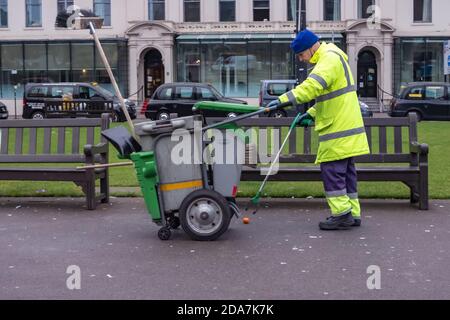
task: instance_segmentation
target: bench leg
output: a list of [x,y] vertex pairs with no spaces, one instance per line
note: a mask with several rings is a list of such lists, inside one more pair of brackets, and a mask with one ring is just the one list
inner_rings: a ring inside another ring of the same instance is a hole
[[109,203],[109,180],[108,171],[105,176],[105,178],[100,179],[100,191],[102,195],[102,199],[101,202],[104,203]]
[[410,202],[411,204],[415,204],[419,203],[420,199],[420,195],[417,186],[410,186]]
[[95,178],[94,180],[86,182],[86,186],[85,191],[86,195],[87,207],[88,210],[95,210],[96,208],[96,197],[95,182]]
[[428,178],[428,167],[426,166],[421,166],[420,169],[420,183],[419,187],[420,191],[419,209],[422,210],[429,210],[429,199]]

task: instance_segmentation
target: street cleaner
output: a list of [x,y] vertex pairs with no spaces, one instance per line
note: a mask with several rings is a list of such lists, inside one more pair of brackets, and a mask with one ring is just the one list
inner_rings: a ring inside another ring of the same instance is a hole
[[319,224],[320,230],[344,230],[361,225],[361,209],[358,197],[357,184],[357,176],[354,157],[369,154],[370,150],[361,113],[354,80],[348,62],[348,56],[336,46],[330,43],[320,42],[318,36],[306,29],[298,34],[290,47],[301,62],[309,62],[315,66],[308,78],[301,84],[291,91],[281,96],[267,107],[271,107],[288,102],[295,106],[316,100],[316,104],[308,110],[306,117],[302,117],[298,124],[301,128],[311,126],[315,121],[315,129],[319,136],[319,147],[316,164],[320,164],[326,197],[332,214],[327,220]]

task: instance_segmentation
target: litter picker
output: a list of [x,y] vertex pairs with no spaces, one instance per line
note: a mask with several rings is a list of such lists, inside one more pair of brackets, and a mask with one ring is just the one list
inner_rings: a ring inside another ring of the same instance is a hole
[[251,205],[255,206],[255,209],[252,214],[256,214],[259,210],[261,197],[264,189],[269,179],[272,174],[273,170],[278,162],[282,152],[292,133],[294,132],[297,125],[309,115],[307,113],[301,114],[299,113],[292,123],[288,133],[282,145],[270,167],[270,168],[267,174],[256,195],[251,199],[249,204],[245,210],[248,211]]

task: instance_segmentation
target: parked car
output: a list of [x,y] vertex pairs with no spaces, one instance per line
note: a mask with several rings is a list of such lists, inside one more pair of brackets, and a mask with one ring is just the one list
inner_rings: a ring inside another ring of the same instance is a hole
[[[290,91],[295,88],[296,84],[296,80],[262,80],[261,83],[260,96],[260,106],[263,107],[267,106],[269,103],[277,99],[282,95]],[[279,118],[284,117],[294,117],[300,112],[302,112],[315,104],[314,101],[308,104],[299,106],[295,109],[293,108],[286,110],[280,110],[272,112],[268,117],[275,117]],[[368,106],[364,103],[360,101],[360,106],[363,117],[373,117],[373,113]]]
[[411,113],[416,113],[419,119],[420,120],[450,120],[450,102],[449,98],[450,88],[450,83],[434,82],[414,82],[403,85],[399,95],[391,101],[389,115],[392,117],[404,117]]
[[[224,97],[221,93],[210,84],[194,83],[168,83],[160,86],[154,93],[151,98],[144,103],[141,113],[145,114],[146,118],[154,120],[166,120],[170,118],[170,114],[176,114],[180,117],[192,115],[193,113],[192,109],[195,104],[200,101],[215,101],[240,104],[247,104],[246,101]],[[237,115],[233,113],[225,113],[217,111],[201,111],[205,117],[232,117]]]
[[[64,118],[87,117],[100,117],[102,113],[111,112],[113,116],[113,120],[119,122],[127,121],[119,102],[119,99],[109,91],[95,83],[30,83],[25,86],[23,104],[23,111],[22,118],[27,119]],[[136,119],[136,106],[134,102],[126,100],[127,109],[132,119]]]
[[6,105],[1,102],[0,103],[0,119],[8,119],[9,115],[8,109],[7,109]]

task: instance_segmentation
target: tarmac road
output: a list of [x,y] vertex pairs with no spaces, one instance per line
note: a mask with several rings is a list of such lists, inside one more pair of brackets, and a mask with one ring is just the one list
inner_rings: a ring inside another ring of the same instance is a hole
[[[362,227],[340,232],[323,232],[318,230],[318,222],[328,215],[324,200],[272,200],[246,225],[234,218],[229,231],[216,242],[195,242],[190,240],[183,231],[176,231],[171,241],[163,242],[157,238],[158,227],[148,217],[142,198],[113,198],[111,205],[102,205],[94,212],[83,210],[84,199],[18,199],[0,198],[0,299],[86,299],[245,300],[360,299],[450,299],[450,201],[432,201],[429,211],[420,211],[406,200],[366,200],[362,203],[365,214]],[[66,273],[68,266],[79,266],[81,273],[81,290],[68,290],[66,282],[71,275]],[[380,272],[379,282],[381,289],[368,290],[367,282],[375,286],[378,267]]]

